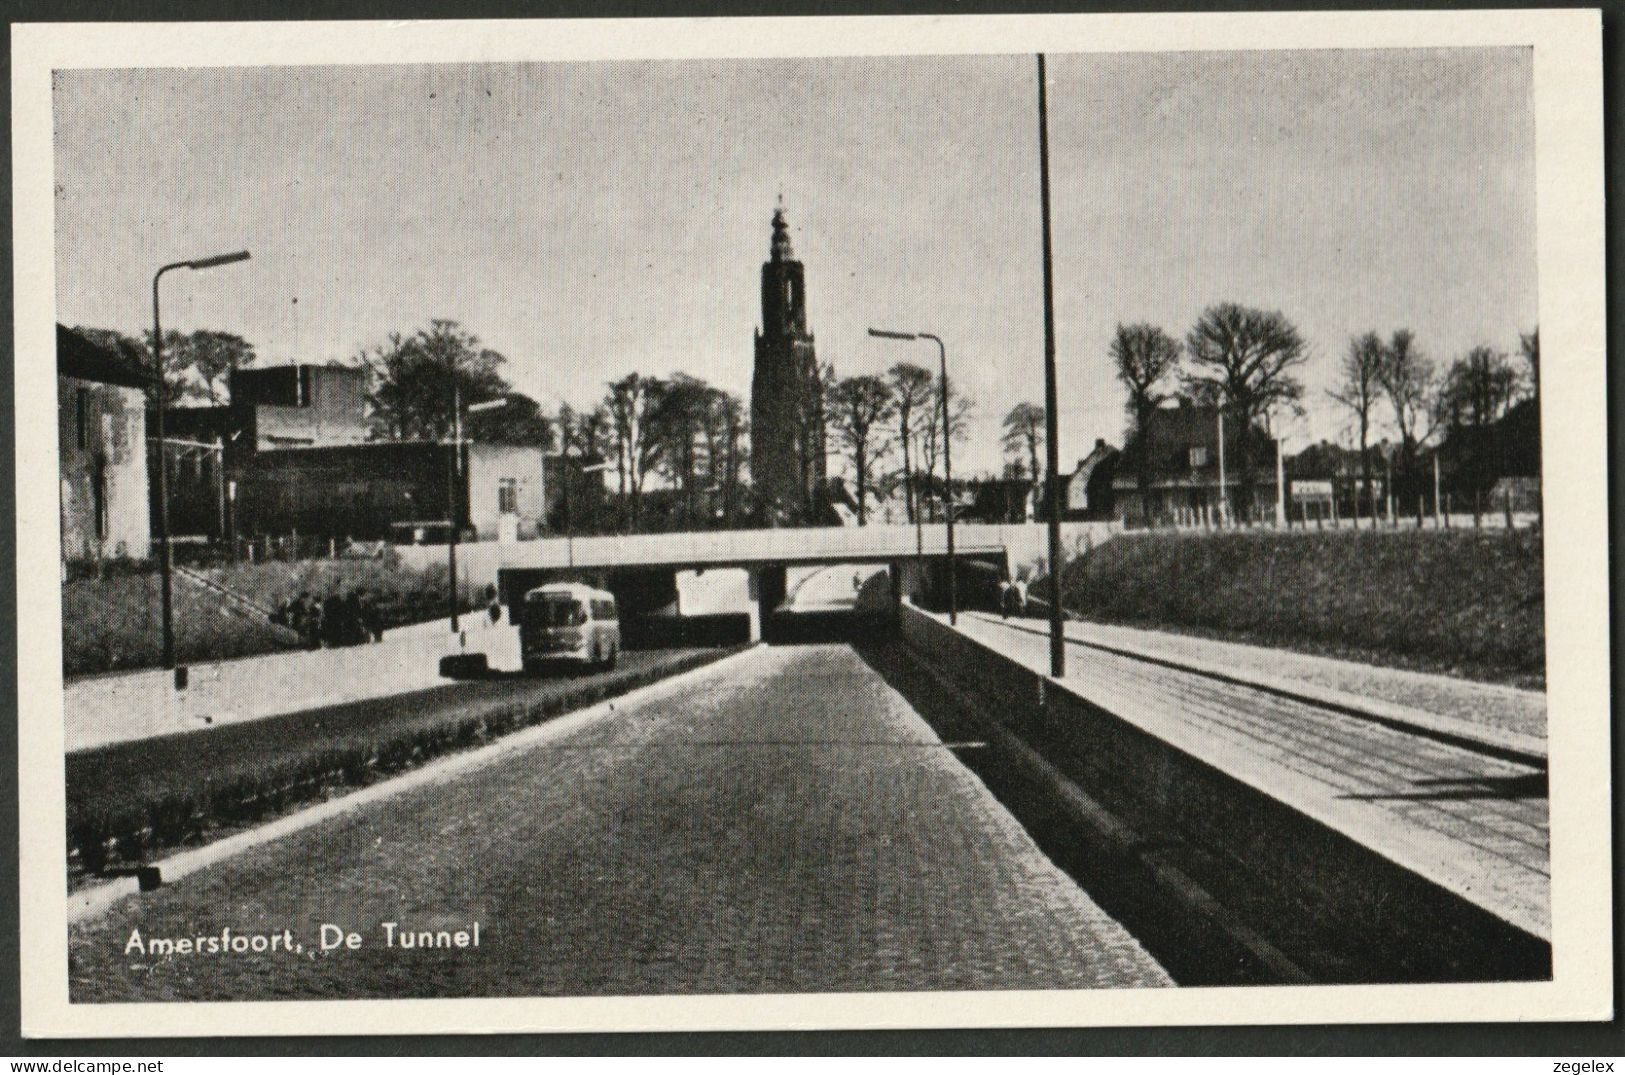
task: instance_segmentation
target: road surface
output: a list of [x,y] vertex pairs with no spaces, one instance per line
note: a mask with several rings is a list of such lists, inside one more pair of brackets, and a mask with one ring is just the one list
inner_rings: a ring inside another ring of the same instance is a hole
[[[1167,985],[1167,974],[1068,877],[1055,867],[955,755],[978,746],[946,744],[848,645],[760,647],[706,672],[689,693],[667,701],[624,702],[614,713],[460,779],[405,793],[125,902],[70,934],[70,991],[75,1001],[1074,988]],[[150,950],[151,940],[220,939],[227,928],[235,936],[286,937],[303,950],[188,955]],[[400,934],[421,932],[435,947],[404,948]],[[320,952],[323,924],[344,943]]]

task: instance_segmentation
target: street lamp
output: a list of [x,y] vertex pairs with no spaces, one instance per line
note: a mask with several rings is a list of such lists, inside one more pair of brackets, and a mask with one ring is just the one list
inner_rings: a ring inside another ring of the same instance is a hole
[[[250,259],[249,251],[235,252],[163,265],[154,275],[152,288],[154,329],[153,340],[154,366],[157,402],[155,428],[158,451],[158,513],[157,526],[160,552],[162,649],[162,666],[167,670],[176,668],[172,610],[172,564],[168,522],[167,481],[167,468],[164,450],[164,415],[166,406],[159,296],[159,280],[167,272],[177,269],[202,270]],[[177,686],[182,682],[182,673],[176,672]]]
[[[451,633],[459,632],[457,547],[460,525],[457,509],[463,469],[462,450],[461,417],[465,409],[461,403],[460,386],[456,376],[457,369],[454,357],[449,365],[452,382],[452,459],[448,461],[447,479],[448,547],[449,584],[448,589],[448,611]],[[471,404],[465,410],[470,414],[498,409],[507,405],[509,399],[504,398]]]
[[[567,566],[574,568],[573,545],[574,528],[570,491],[572,476],[569,472],[568,457],[561,454],[561,458],[564,462],[561,472],[566,537],[567,541]],[[595,464],[582,466],[579,473],[583,476],[590,473],[601,473],[614,465],[606,461]]]
[[939,336],[925,332],[910,333],[871,328],[867,330],[871,337],[912,341],[921,339],[932,340],[938,347],[941,384],[944,470],[945,474],[945,491],[944,502],[949,583],[949,602],[950,624],[957,625],[957,574],[954,538],[954,496],[952,487],[951,454],[952,431],[949,402],[950,389],[946,367],[945,346]]

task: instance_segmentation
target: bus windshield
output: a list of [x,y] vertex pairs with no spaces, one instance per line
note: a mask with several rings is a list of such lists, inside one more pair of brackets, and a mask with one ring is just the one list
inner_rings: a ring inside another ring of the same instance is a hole
[[586,609],[575,599],[553,597],[534,599],[528,604],[526,619],[527,624],[542,628],[549,628],[579,626],[587,621]]

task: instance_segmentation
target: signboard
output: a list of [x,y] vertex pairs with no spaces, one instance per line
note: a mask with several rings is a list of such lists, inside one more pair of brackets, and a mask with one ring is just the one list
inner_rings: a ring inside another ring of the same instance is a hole
[[1332,482],[1328,480],[1294,480],[1291,484],[1291,495],[1294,500],[1330,500],[1333,495]]

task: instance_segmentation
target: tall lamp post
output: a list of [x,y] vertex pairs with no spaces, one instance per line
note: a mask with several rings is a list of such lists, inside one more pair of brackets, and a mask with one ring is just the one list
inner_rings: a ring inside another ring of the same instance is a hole
[[950,625],[957,625],[957,575],[954,534],[954,495],[952,486],[951,453],[952,436],[949,383],[946,366],[945,346],[940,337],[928,332],[903,332],[871,328],[867,332],[873,337],[902,340],[931,340],[937,345],[939,353],[945,482],[944,504],[946,527],[946,547],[948,562]]
[[[176,669],[172,608],[172,556],[168,523],[167,466],[164,450],[166,405],[159,295],[159,281],[164,274],[175,269],[202,270],[246,260],[251,256],[247,250],[163,265],[154,275],[152,288],[154,332],[153,337],[154,371],[156,390],[155,429],[158,446],[158,509],[157,528],[160,551],[162,666],[166,669]],[[182,681],[182,673],[176,672],[177,687]]]
[[[574,523],[570,489],[574,476],[569,472],[568,457],[560,455],[565,464],[561,469],[562,495],[565,520],[565,531],[567,542],[567,563],[570,568],[574,567],[573,547]],[[601,473],[612,467],[613,463],[605,461],[594,464],[584,465],[579,468],[579,475],[584,476],[590,473]]]
[[1044,352],[1047,485],[1046,495],[1049,571],[1050,672],[1053,678],[1065,676],[1065,658],[1061,583],[1062,553],[1060,530],[1058,398],[1054,315],[1047,105],[1046,57],[1041,52],[1037,57],[1043,283],[1044,298],[1045,346]]

